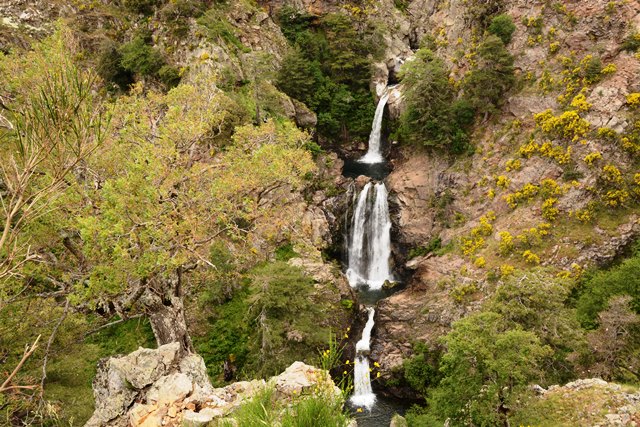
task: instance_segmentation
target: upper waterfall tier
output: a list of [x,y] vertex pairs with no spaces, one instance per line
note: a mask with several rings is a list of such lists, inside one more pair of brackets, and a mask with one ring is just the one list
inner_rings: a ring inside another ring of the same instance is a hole
[[361,158],[358,161],[362,163],[372,164],[379,163],[383,163],[385,160],[381,152],[381,130],[385,107],[390,95],[389,88],[386,88],[383,93],[378,103],[375,113],[369,140],[368,152]]

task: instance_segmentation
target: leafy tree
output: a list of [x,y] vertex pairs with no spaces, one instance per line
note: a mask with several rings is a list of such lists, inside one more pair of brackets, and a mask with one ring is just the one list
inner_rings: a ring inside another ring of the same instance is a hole
[[144,76],[148,76],[156,74],[164,64],[164,60],[160,52],[150,45],[148,38],[141,35],[137,35],[129,42],[123,45],[120,49],[122,67],[127,71]]
[[436,57],[431,50],[422,49],[417,52],[415,59],[404,65],[402,72],[402,79],[405,89],[404,95],[407,103],[407,109],[401,121],[401,132],[407,140],[427,146],[445,146],[450,140],[451,133],[450,124],[450,105],[453,101],[454,94],[448,78],[448,72],[443,61]]
[[575,310],[569,309],[565,304],[571,291],[571,282],[553,277],[541,269],[536,269],[510,276],[498,288],[484,309],[502,315],[505,320],[511,322],[515,326],[536,334],[542,344],[549,346],[553,351],[545,362],[545,373],[550,376],[549,381],[554,382],[566,381],[572,378],[574,371],[572,364],[568,359],[570,355],[583,349],[585,344],[584,336],[575,315]]
[[610,381],[615,380],[627,382],[640,380],[640,315],[630,309],[631,296],[612,296],[606,309],[598,315],[599,328],[589,333],[588,338],[590,353],[588,371],[592,374]]
[[514,69],[514,58],[508,51],[501,39],[494,35],[489,35],[479,47],[478,52],[480,59],[478,67],[469,73],[464,82],[464,90],[465,96],[472,104],[478,112],[487,115],[494,112],[501,105],[505,93],[509,91],[515,82]]
[[[322,316],[319,306],[311,299],[314,281],[298,267],[293,267],[282,261],[278,261],[253,268],[250,275],[252,292],[250,300],[251,307],[246,322],[253,325],[257,333],[250,345],[251,352],[254,356],[250,368],[262,376],[272,375],[285,368],[296,358],[300,358],[299,343],[305,341],[309,347],[318,348],[326,342],[329,331],[319,326],[318,322],[305,322],[304,319],[313,319]],[[305,313],[304,317],[300,316],[301,311]]]
[[455,425],[475,425],[484,426],[507,425],[508,408],[512,399],[532,380],[539,376],[541,360],[550,353],[550,349],[542,345],[534,333],[515,328],[498,313],[484,312],[469,316],[453,324],[453,330],[442,339],[447,349],[441,360],[441,371],[444,377],[428,401],[433,405],[432,412],[443,419],[450,418]]
[[[32,52],[17,54],[7,57],[0,55],[0,75],[5,85],[2,106],[2,113],[8,126],[0,130],[0,154],[3,160],[0,164],[1,231],[0,236],[0,309],[15,290],[14,286],[24,285],[25,273],[30,262],[43,259],[38,252],[40,232],[34,223],[54,212],[59,215],[59,198],[66,192],[73,173],[105,140],[109,119],[95,90],[97,77],[94,73],[80,69],[72,60],[69,50],[75,48],[75,42],[69,30],[60,27],[52,37],[35,46]],[[52,239],[50,232],[43,240]]]
[[299,48],[293,48],[283,59],[282,64],[277,77],[277,83],[279,88],[288,95],[303,102],[313,108],[315,103],[314,98],[318,87],[322,78],[322,74],[320,69],[319,64],[312,62],[307,59]]
[[375,35],[357,31],[352,21],[343,14],[328,14],[318,21],[314,21],[309,15],[289,7],[283,7],[279,15],[279,20],[283,33],[294,46],[290,53],[284,58],[277,80],[278,87],[288,95],[304,103],[317,113],[318,119],[317,129],[322,136],[340,139],[346,141],[353,137],[364,138],[368,136],[375,107],[369,90],[370,56],[378,50],[373,42]]
[[505,45],[509,44],[516,29],[516,27],[511,17],[505,14],[501,14],[493,18],[488,28],[488,32],[495,35],[500,38]]
[[189,84],[182,84],[163,95],[151,92],[144,97],[139,86],[127,97],[121,98],[114,107],[115,131],[92,167],[102,181],[98,190],[82,189],[95,208],[84,208],[77,217],[82,255],[89,266],[87,278],[75,285],[74,302],[125,317],[131,312],[140,311],[148,315],[158,344],[179,341],[186,350],[192,349],[184,315],[183,298],[189,286],[188,272],[216,268],[206,257],[214,236],[227,236],[241,243],[265,215],[275,228],[280,224],[269,213],[271,208],[261,200],[262,190],[299,185],[303,176],[314,168],[311,159],[303,147],[309,136],[288,125],[277,129],[272,122],[258,128],[251,126],[237,128],[231,145],[211,164],[204,161],[196,145],[222,126],[228,113],[223,108],[229,101],[215,86],[197,80]]
[[403,81],[405,98],[407,107],[400,120],[399,135],[403,140],[420,145],[446,148],[452,152],[458,154],[464,152],[468,147],[467,132],[473,122],[474,112],[468,101],[463,99],[454,100],[455,93],[449,79],[448,71],[443,61],[438,58],[430,49],[420,49],[417,53],[415,59],[404,65],[401,76]]
[[608,270],[600,271],[596,273],[581,284],[580,294],[577,301],[577,306],[578,318],[583,326],[592,329],[598,325],[598,313],[605,309],[610,298],[617,295],[627,295],[631,296],[630,307],[634,312],[640,314],[640,276],[637,274],[640,269],[640,256],[636,255],[624,261],[619,265]]

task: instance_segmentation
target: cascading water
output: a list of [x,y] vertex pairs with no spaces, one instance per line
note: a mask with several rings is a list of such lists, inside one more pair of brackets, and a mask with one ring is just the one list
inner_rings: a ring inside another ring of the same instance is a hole
[[371,332],[374,325],[374,317],[375,311],[373,307],[367,308],[368,313],[368,319],[361,338],[356,345],[356,354],[354,372],[354,392],[350,400],[353,405],[360,407],[364,407],[370,410],[376,402],[376,397],[372,390],[370,375],[369,360],[367,355],[370,350],[370,344]]
[[[368,318],[360,339],[356,344],[354,366],[354,392],[350,399],[350,404],[357,408],[359,426],[368,427],[388,426],[394,409],[384,396],[378,397],[373,393],[369,357],[375,311],[372,305],[385,293],[382,289],[385,281],[394,281],[390,266],[391,250],[391,221],[389,213],[387,188],[384,183],[371,181],[365,185],[359,193],[355,189],[355,185],[350,186],[349,193],[352,197],[352,216],[345,217],[345,227],[348,232],[344,239],[347,243],[348,263],[346,274],[351,286],[358,289],[361,301],[367,305]],[[363,174],[378,180],[384,179],[388,171],[384,158],[381,153],[381,129],[385,106],[394,87],[390,86],[385,89],[377,106],[369,140],[368,152],[355,163],[358,167],[351,167],[355,171],[354,178]],[[363,409],[367,409],[366,414],[361,414]]]
[[384,183],[378,183],[374,185],[367,183],[357,198],[356,207],[353,214],[348,253],[348,269],[346,273],[351,286],[367,285],[372,290],[379,290],[387,280],[393,280],[390,272],[389,261],[391,253],[391,245],[390,236],[391,224],[388,207],[388,194]]
[[358,162],[370,164],[382,163],[385,160],[381,153],[381,135],[382,121],[386,104],[390,95],[389,88],[386,88],[379,101],[376,109],[372,126],[372,130],[370,134],[368,150],[364,156],[358,160]]

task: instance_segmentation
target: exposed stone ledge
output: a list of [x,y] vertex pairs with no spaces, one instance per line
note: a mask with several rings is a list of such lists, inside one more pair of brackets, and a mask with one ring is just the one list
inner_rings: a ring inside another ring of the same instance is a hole
[[274,387],[277,400],[291,400],[300,396],[318,394],[325,396],[339,396],[341,392],[335,385],[326,371],[296,361],[281,374],[268,380],[258,380],[237,382],[222,388],[213,388],[208,379],[203,359],[197,354],[182,355],[178,342],[151,349],[140,349],[128,355],[106,359],[99,362],[98,371],[93,385],[96,402],[95,412],[87,423],[86,427],[121,426],[151,427],[156,426],[195,426],[206,425],[215,419],[227,416],[246,401],[267,387]]

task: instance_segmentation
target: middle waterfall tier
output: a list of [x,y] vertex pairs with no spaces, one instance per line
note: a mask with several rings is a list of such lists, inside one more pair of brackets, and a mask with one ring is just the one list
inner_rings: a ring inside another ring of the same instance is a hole
[[358,196],[354,196],[355,208],[353,214],[349,236],[347,278],[352,287],[366,285],[372,290],[380,290],[385,282],[393,280],[390,269],[391,241],[390,237],[391,227],[388,205],[388,194],[384,183],[371,184],[371,182],[366,184]]

